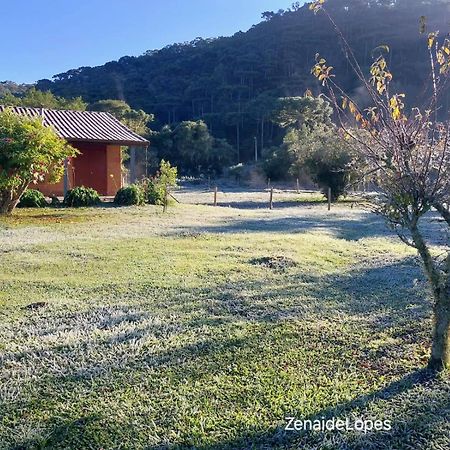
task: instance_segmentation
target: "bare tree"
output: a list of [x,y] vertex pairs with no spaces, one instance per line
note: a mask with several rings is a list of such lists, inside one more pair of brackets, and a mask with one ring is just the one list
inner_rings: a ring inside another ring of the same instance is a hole
[[[405,94],[391,92],[392,74],[389,70],[385,55],[390,52],[388,46],[381,46],[374,50],[374,60],[368,78],[363,72],[350,46],[325,6],[327,0],[316,0],[309,7],[316,13],[323,13],[327,15],[338,35],[346,58],[372,102],[372,107],[362,110],[352,96],[342,90],[335,80],[333,68],[318,54],[312,72],[327,90],[329,98],[334,106],[339,123],[348,139],[355,144],[367,162],[372,180],[376,186],[378,194],[373,201],[377,212],[381,214],[404,242],[418,251],[433,294],[434,329],[429,369],[440,370],[450,367],[450,248],[446,239],[450,226],[450,213],[448,207],[450,200],[450,121],[439,121],[439,102],[450,72],[450,41],[448,37],[439,40],[439,32],[428,33],[427,40],[430,63],[430,73],[427,99],[422,107],[406,108]],[[424,216],[433,209],[440,215],[443,223],[440,248],[432,245],[421,227]],[[425,34],[425,18],[421,18],[421,32]]]

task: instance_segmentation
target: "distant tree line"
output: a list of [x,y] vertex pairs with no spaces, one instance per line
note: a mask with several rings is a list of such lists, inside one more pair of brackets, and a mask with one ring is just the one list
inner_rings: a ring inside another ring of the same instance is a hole
[[[110,112],[134,130],[150,139],[151,146],[143,161],[148,175],[157,169],[160,160],[165,159],[178,166],[180,175],[218,175],[228,166],[254,161],[256,153],[268,177],[273,180],[296,176],[312,164],[315,155],[324,154],[333,155],[342,167],[355,167],[352,155],[339,156],[332,116],[325,103],[317,101],[324,87],[310,73],[317,52],[335,56],[329,61],[340,78],[341,84],[363,107],[368,100],[346,59],[342,57],[340,46],[328,21],[320,15],[315,16],[297,2],[285,10],[263,12],[264,21],[244,33],[240,32],[229,38],[197,39],[191,42],[171,45],[160,50],[150,51],[139,57],[125,57],[98,67],[83,67],[56,75],[52,80],[40,80],[35,87],[26,90],[10,85],[0,103],[53,108],[84,109]],[[328,8],[346,36],[364,70],[368,70],[373,60],[373,49],[382,44],[388,44],[394,57],[391,65],[397,74],[396,85],[413,102],[422,95],[427,73],[426,57],[419,32],[419,17],[426,17],[430,29],[444,28],[449,15],[446,2],[438,0],[329,0]],[[444,111],[448,110],[448,91],[441,96]],[[324,177],[317,173],[312,178],[318,182]],[[341,170],[332,172],[349,178]],[[334,151],[326,153],[323,146]]]
[[[105,99],[124,99],[134,110],[142,110],[155,116],[153,128],[159,130],[167,124],[172,128],[184,121],[204,121],[215,138],[224,139],[235,148],[237,158],[244,163],[253,157],[255,136],[260,154],[265,148],[278,144],[283,137],[282,131],[268,120],[271,101],[281,97],[301,97],[308,88],[317,96],[324,88],[309,75],[316,52],[334,56],[330,60],[346,91],[363,98],[365,94],[340,50],[340,46],[328,21],[320,15],[311,17],[306,6],[294,3],[289,9],[272,12],[264,12],[264,21],[245,32],[238,32],[234,36],[215,39],[197,39],[191,42],[170,45],[160,50],[152,50],[139,57],[127,56],[99,67],[83,67],[58,74],[51,80],[40,80],[36,87],[41,90],[50,90],[56,95],[70,98],[80,96],[90,104]],[[398,76],[395,82],[413,103],[422,94],[427,75],[425,51],[419,33],[419,17],[426,16],[430,29],[442,29],[449,20],[448,6],[445,1],[399,0],[330,0],[328,7],[346,36],[364,70],[368,70],[372,62],[372,50],[380,44],[390,45],[393,67]],[[448,92],[443,97],[443,102],[448,105]]]

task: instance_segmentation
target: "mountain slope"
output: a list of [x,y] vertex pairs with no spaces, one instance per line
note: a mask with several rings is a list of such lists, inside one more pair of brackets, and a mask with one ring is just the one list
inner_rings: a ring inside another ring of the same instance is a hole
[[[216,136],[225,137],[234,145],[239,138],[241,146],[250,149],[254,134],[260,135],[260,127],[267,115],[268,100],[273,97],[302,95],[308,87],[317,93],[321,90],[310,73],[317,51],[334,66],[337,77],[346,90],[358,92],[359,85],[342,54],[335,32],[324,14],[314,15],[307,6],[279,13],[268,13],[264,15],[267,19],[244,33],[240,32],[231,37],[208,40],[198,39],[189,43],[172,45],[157,51],[150,51],[139,57],[125,57],[98,67],[84,67],[56,75],[53,80],[40,80],[37,87],[44,90],[48,89],[61,96],[81,96],[90,102],[105,98],[125,99],[133,108],[140,108],[155,114],[160,124],[177,122],[182,120],[202,118],[207,121]],[[393,6],[391,0],[329,0],[328,8],[355,51],[356,56],[366,70],[372,62],[372,50],[380,44],[388,44],[391,49],[390,58],[397,88],[410,95],[410,99],[414,101],[420,96],[427,74],[427,59],[425,37],[419,34],[419,18],[426,15],[429,30],[439,29],[446,31],[450,17],[448,2],[439,0],[397,0]],[[270,142],[271,134],[270,126],[264,130],[266,142]]]

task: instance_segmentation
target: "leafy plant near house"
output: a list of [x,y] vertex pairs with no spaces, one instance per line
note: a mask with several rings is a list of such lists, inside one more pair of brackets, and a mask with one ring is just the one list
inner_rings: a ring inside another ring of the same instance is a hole
[[57,182],[63,175],[63,162],[66,158],[77,155],[77,151],[64,140],[57,136],[52,129],[44,126],[40,119],[34,119],[17,115],[7,109],[0,113],[0,214],[11,214],[19,202],[21,197],[30,184],[39,182],[46,179],[50,182]]
[[133,184],[126,187],[121,188],[117,193],[114,200],[115,204],[122,206],[131,206],[133,205],[140,206],[144,204],[146,199],[144,189],[139,185]]
[[100,203],[100,199],[99,195],[96,190],[88,187],[80,186],[68,191],[64,199],[64,205],[71,207],[85,207],[94,206]]
[[[342,129],[353,141],[357,149],[367,162],[379,195],[373,206],[397,233],[403,242],[416,249],[421,258],[434,299],[433,307],[434,319],[433,337],[429,368],[439,370],[450,367],[450,253],[448,245],[448,233],[450,229],[450,214],[448,208],[450,201],[450,121],[447,116],[445,123],[439,120],[438,113],[441,108],[443,93],[450,74],[450,40],[447,34],[442,40],[437,32],[430,32],[426,40],[430,65],[428,90],[430,94],[422,108],[416,107],[408,110],[406,106],[406,95],[402,92],[396,92],[392,83],[393,77],[386,56],[391,50],[383,44],[374,51],[374,60],[370,70],[370,78],[365,75],[352,49],[326,8],[326,0],[317,0],[309,6],[316,13],[322,13],[328,17],[340,40],[349,64],[362,84],[372,102],[371,107],[363,109],[356,100],[336,83],[333,67],[323,58],[317,54],[312,73],[327,89]],[[441,217],[442,225],[438,238],[443,245],[437,253],[421,227],[425,216],[433,207]],[[421,17],[420,32],[426,34],[426,17]],[[350,123],[356,123],[360,131],[356,132],[349,127]]]
[[18,205],[18,207],[29,208],[42,208],[48,206],[44,195],[40,191],[32,189],[27,189],[22,196]]
[[164,200],[164,193],[163,186],[159,185],[155,177],[149,178],[142,181],[142,185],[145,195],[146,202],[152,205],[162,205]]
[[154,205],[163,205],[166,197],[166,191],[169,190],[177,185],[177,176],[178,172],[177,167],[172,167],[169,161],[162,160],[160,164],[159,170],[155,176],[151,178],[142,181],[142,187],[144,191],[147,202]]

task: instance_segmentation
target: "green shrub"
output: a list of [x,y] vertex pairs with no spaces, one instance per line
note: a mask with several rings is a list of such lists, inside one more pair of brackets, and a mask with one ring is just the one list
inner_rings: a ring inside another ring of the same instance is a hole
[[135,184],[125,187],[121,188],[117,193],[115,197],[114,201],[117,205],[124,206],[138,205],[139,206],[144,204],[146,200],[145,192],[142,187]]
[[152,178],[143,180],[141,183],[142,188],[145,194],[146,201],[150,204],[155,205],[163,205],[166,192],[166,189],[170,191],[170,189],[177,186],[176,177],[177,179],[177,168],[171,166],[169,162],[162,160],[160,164],[160,168],[156,175]]
[[146,199],[149,204],[156,205],[162,205],[164,201],[165,193],[164,187],[153,180],[148,180],[146,184]]
[[18,207],[29,208],[42,208],[48,205],[46,201],[45,197],[40,191],[32,189],[27,189],[21,197]]
[[263,155],[263,168],[266,176],[272,180],[287,180],[289,177],[289,170],[292,164],[292,159],[290,155],[287,150],[286,146],[281,146],[279,147],[272,147],[266,150]]
[[144,194],[145,202],[146,202],[152,205],[163,205],[164,200],[165,192],[164,186],[161,185],[156,178],[149,178],[141,181],[140,186]]
[[53,195],[52,197],[51,195],[51,206],[54,207],[59,207],[61,206],[61,202],[57,196]]
[[64,199],[64,205],[71,207],[87,207],[96,205],[100,203],[100,198],[98,193],[94,189],[81,186],[68,191]]

